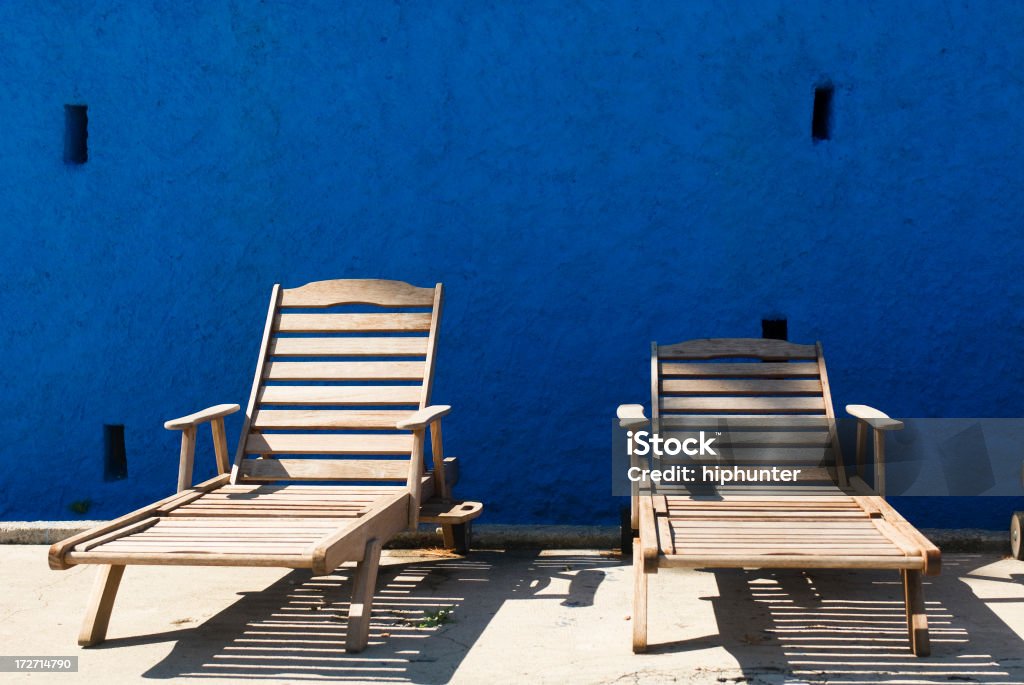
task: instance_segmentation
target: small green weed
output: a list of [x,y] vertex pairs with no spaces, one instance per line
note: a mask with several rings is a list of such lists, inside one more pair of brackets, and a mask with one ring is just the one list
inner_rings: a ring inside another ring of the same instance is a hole
[[417,625],[421,628],[431,628],[440,626],[454,621],[452,608],[447,607],[432,611],[425,612],[424,616]]

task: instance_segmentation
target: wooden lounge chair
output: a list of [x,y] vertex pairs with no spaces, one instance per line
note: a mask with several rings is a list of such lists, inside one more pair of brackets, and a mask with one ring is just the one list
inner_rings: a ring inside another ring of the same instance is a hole
[[[468,544],[468,523],[482,512],[480,503],[452,501],[451,490],[457,479],[456,461],[443,455],[440,422],[450,406],[429,406],[443,290],[384,280],[334,280],[311,283],[296,289],[273,288],[254,380],[234,464],[229,470],[224,417],[240,409],[237,404],[220,405],[165,423],[165,428],[182,432],[177,494],[51,546],[49,555],[51,569],[66,569],[75,564],[97,564],[101,567],[78,641],[83,647],[103,642],[117,589],[126,565],[264,566],[311,569],[315,575],[328,574],[345,562],[358,561],[346,636],[347,651],[359,651],[367,645],[370,614],[382,545],[399,532],[414,529],[422,522],[441,524],[445,546],[464,550]],[[197,426],[211,423],[218,475],[193,487],[192,472]],[[433,469],[424,467],[425,439],[429,428]]]
[[[832,402],[821,346],[760,339],[705,339],[664,346],[651,344],[652,420],[645,418],[642,405],[621,405],[618,410],[620,426],[634,430],[653,422],[652,430],[667,438],[672,432],[721,429],[720,447],[731,448],[734,460],[740,452],[756,460],[759,453],[771,461],[821,459],[821,468],[802,469],[799,482],[788,485],[718,485],[710,495],[644,486],[632,498],[631,521],[638,533],[633,542],[634,589],[633,646],[635,653],[647,648],[647,576],[662,567],[732,568],[827,568],[900,570],[911,649],[918,657],[929,654],[928,628],[923,599],[921,575],[940,573],[940,551],[884,500],[884,432],[902,428],[901,423],[872,408],[851,404],[846,410],[858,420],[856,460],[858,474],[847,477],[836,432]],[[864,481],[865,452],[869,428],[874,432],[874,489]]]

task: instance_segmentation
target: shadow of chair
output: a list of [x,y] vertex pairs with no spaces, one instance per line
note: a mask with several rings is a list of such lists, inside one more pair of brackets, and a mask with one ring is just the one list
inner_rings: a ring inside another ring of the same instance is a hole
[[917,658],[908,652],[901,580],[897,574],[879,571],[851,573],[839,570],[730,570],[714,571],[720,596],[710,598],[721,635],[659,645],[651,651],[669,651],[721,645],[736,657],[748,682],[773,682],[779,677],[795,679],[799,682],[863,685],[891,682],[948,684],[958,682],[990,684],[1024,683],[1024,640],[989,608],[988,602],[1024,602],[1024,595],[981,600],[962,579],[993,559],[964,555],[945,559],[942,577],[925,581],[929,586],[942,582],[942,591],[930,592],[926,607],[932,634],[932,657]]
[[312,680],[448,683],[467,653],[505,601],[543,597],[569,607],[590,607],[605,574],[602,568],[621,565],[620,558],[582,554],[539,554],[535,552],[477,552],[466,558],[448,556],[410,561],[392,558],[381,567],[372,615],[369,649],[356,655],[344,651],[352,568],[344,567],[328,576],[312,577],[308,571],[292,571],[265,589],[244,593],[235,603],[194,628],[126,638],[110,638],[100,649],[136,644],[176,641],[170,653],[143,675],[152,679],[197,678],[231,678],[275,681]]

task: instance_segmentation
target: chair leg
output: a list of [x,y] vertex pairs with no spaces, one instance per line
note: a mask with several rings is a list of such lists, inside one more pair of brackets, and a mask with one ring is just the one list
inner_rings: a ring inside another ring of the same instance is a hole
[[360,652],[367,646],[368,641],[370,620],[382,546],[378,540],[375,538],[368,541],[365,548],[363,560],[357,564],[348,619],[346,651],[351,653]]
[[471,538],[471,523],[467,523],[448,526],[442,526],[442,531],[445,548],[462,555],[466,555],[470,552]]
[[634,538],[633,547],[634,599],[633,604],[632,625],[633,633],[632,641],[634,654],[646,651],[647,647],[647,611],[648,589],[647,576],[645,572],[643,558],[640,548],[640,538]]
[[620,508],[620,546],[621,552],[624,557],[629,557],[632,553],[632,539],[638,535],[638,531],[632,528],[632,516],[630,507],[624,506]]
[[99,569],[88,603],[86,612],[77,642],[81,646],[90,646],[102,643],[105,639],[116,594],[125,569],[125,565],[102,565]]
[[473,542],[473,524],[469,522],[452,525],[452,534],[455,544],[452,549],[458,554],[464,555],[469,554],[469,549]]
[[916,656],[922,657],[930,655],[930,644],[928,626],[922,587],[921,571],[915,570],[905,570],[901,572],[903,580],[905,604],[909,639],[912,652]]

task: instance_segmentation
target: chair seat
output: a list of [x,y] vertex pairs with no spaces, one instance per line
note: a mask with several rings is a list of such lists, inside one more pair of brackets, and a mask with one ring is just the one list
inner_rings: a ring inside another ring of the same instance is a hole
[[197,517],[222,516],[267,518],[282,517],[343,519],[361,516],[383,497],[396,495],[405,490],[401,486],[344,486],[287,484],[283,485],[266,485],[238,484],[219,488],[168,512],[170,517]]
[[361,486],[259,485],[242,484],[223,486],[155,511],[155,515],[123,526],[105,535],[78,543],[68,554],[68,560],[74,563],[225,565],[251,565],[296,568],[313,568],[315,550],[327,540],[340,541],[348,529],[353,531],[369,512],[406,495],[403,487]]
[[813,494],[757,495],[741,491],[709,497],[664,496],[656,511],[659,548],[664,557],[660,565],[717,568],[739,567],[864,568],[897,569],[923,569],[926,561],[919,548],[909,541],[871,506],[871,499],[844,494],[837,488],[830,494],[816,488]]

